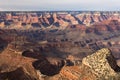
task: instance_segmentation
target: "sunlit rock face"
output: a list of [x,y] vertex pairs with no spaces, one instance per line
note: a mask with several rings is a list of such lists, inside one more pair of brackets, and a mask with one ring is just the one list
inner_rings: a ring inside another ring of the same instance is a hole
[[83,59],[82,63],[92,69],[92,72],[98,76],[100,79],[102,77],[109,78],[113,76],[119,75],[116,73],[120,72],[120,66],[119,68],[114,57],[111,53],[109,49],[105,48],[102,49],[96,52],[91,55],[90,55]]

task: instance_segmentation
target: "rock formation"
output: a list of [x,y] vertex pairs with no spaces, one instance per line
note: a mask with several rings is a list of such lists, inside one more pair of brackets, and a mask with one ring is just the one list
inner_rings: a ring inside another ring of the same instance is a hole
[[[72,25],[76,25],[81,24],[86,26],[87,27],[95,24],[96,23],[102,22],[108,20],[116,20],[120,21],[120,16],[119,18],[120,13],[118,12],[76,12],[72,13],[72,12],[70,13],[66,11],[66,13],[62,12],[21,12],[23,13],[19,12],[15,12],[3,13],[0,14],[0,27],[2,28],[6,28],[6,26],[8,26],[13,25],[10,27],[12,27],[16,26],[16,24],[23,27],[22,28],[26,27],[24,26],[29,26],[31,25],[32,27],[36,27],[36,26],[40,28],[42,27],[42,26],[46,28],[47,27],[55,26],[56,27],[60,27],[60,29],[65,29],[67,26]],[[116,25],[112,24],[111,30],[117,29],[115,28],[117,27],[112,27]],[[14,28],[17,29],[16,27]]]
[[41,73],[48,76],[53,76],[59,73],[63,66],[64,66],[64,62],[62,61],[57,63],[57,65],[55,64],[51,64],[47,59],[43,58],[43,60],[41,57],[40,59],[34,62],[33,63],[34,68],[40,71],[40,73]]
[[109,78],[113,77],[118,76],[118,74],[120,71],[120,67],[118,66],[114,57],[109,49],[104,48],[100,50],[92,54],[93,55],[88,56],[82,60],[82,64],[86,65],[87,66],[91,69],[92,73],[96,75],[98,77],[100,78],[98,79],[102,79],[103,78],[109,80]]

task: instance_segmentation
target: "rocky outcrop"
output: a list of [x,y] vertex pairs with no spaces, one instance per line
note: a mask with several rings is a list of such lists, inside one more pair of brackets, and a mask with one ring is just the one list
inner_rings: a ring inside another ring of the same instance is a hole
[[82,60],[83,65],[84,65],[88,66],[91,70],[93,74],[94,74],[98,77],[102,79],[103,78],[109,80],[108,78],[117,76],[118,74],[119,71],[120,73],[120,67],[118,66],[114,57],[109,49],[104,48],[100,50],[92,54],[93,55],[88,56]]
[[40,59],[34,62],[33,63],[34,68],[40,71],[40,73],[41,73],[48,76],[52,76],[58,74],[64,65],[64,62],[63,61],[59,62],[56,64],[52,64],[45,58],[40,58]]

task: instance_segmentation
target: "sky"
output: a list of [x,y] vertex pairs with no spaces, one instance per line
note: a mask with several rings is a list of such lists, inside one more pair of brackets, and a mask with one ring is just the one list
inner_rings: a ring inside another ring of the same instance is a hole
[[119,11],[120,9],[120,0],[0,0],[0,11],[66,11],[64,10],[73,11]]

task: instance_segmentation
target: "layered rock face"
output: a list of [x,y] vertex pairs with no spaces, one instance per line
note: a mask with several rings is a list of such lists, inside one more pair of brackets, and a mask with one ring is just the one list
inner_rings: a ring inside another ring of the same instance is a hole
[[101,22],[107,20],[116,20],[120,21],[120,13],[118,12],[69,12],[65,11],[67,12],[10,12],[4,13],[4,12],[0,14],[0,26],[1,28],[5,28],[7,26],[11,26],[6,28],[12,29],[15,28],[15,29],[28,28],[34,27],[37,28],[45,28],[47,27],[52,28],[56,28],[60,27],[60,29],[65,29],[67,26],[72,25],[76,25],[81,24],[86,26],[90,26],[95,23]]
[[114,57],[111,53],[109,49],[104,48],[100,50],[95,53],[91,54],[93,55],[88,56],[82,60],[82,63],[90,68],[91,68],[92,73],[96,75],[98,75],[96,76],[100,78],[98,79],[103,79],[101,78],[109,80],[110,77],[113,77],[118,76],[118,72],[120,72],[120,67],[118,66]]

